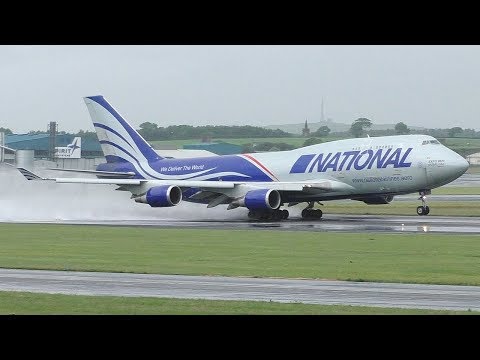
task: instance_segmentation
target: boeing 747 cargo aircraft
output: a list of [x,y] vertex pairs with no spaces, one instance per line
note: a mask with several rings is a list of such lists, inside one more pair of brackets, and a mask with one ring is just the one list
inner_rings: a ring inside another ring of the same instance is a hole
[[327,142],[287,151],[175,159],[161,158],[142,137],[107,101],[103,96],[90,96],[84,98],[95,128],[107,162],[99,165],[95,171],[84,170],[79,172],[94,174],[93,178],[46,178],[40,177],[25,169],[19,169],[28,180],[46,180],[61,183],[113,184],[118,186],[117,190],[129,191],[134,201],[158,208],[176,206],[184,201],[208,204],[208,208],[226,204],[226,210],[241,207],[249,208],[248,217],[252,219],[269,220],[288,219],[289,213],[286,207],[302,203],[306,204],[301,217],[309,219],[322,218],[322,211],[314,208],[316,202],[341,199],[350,199],[372,204],[386,204],[391,202],[395,195],[418,192],[422,203],[416,210],[418,215],[428,215],[429,211],[426,198],[432,189],[446,184],[461,176],[468,169],[468,162],[458,154],[444,146],[433,137],[424,135],[410,135],[358,138]]

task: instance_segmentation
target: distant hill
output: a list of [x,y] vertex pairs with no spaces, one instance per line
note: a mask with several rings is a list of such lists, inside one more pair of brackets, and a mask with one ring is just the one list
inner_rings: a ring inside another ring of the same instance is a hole
[[[323,122],[308,122],[308,126],[311,132],[315,131],[321,126],[325,125],[329,127],[332,133],[337,132],[342,132],[349,131],[351,124],[338,123],[331,121],[325,121]],[[290,124],[272,125],[264,126],[264,128],[276,130],[277,129],[294,134],[302,134],[302,130],[305,126],[305,122],[301,122],[303,123]],[[371,130],[386,130],[395,128],[395,124],[377,124],[373,123]],[[407,124],[408,127],[413,130],[422,130],[426,128],[420,127],[410,126]]]

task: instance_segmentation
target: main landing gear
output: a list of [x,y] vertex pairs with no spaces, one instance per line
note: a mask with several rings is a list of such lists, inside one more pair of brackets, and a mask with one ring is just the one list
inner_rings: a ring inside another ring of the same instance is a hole
[[417,214],[420,215],[428,215],[430,210],[429,207],[426,202],[426,192],[422,191],[419,191],[420,197],[417,199],[422,201],[422,205],[417,207]]
[[301,214],[302,218],[307,219],[318,219],[322,218],[323,212],[319,209],[313,209],[314,205],[314,204],[313,200],[312,202],[309,202],[307,208],[304,209]]
[[249,219],[258,220],[266,220],[264,221],[272,220],[277,221],[281,220],[285,220],[289,217],[289,213],[288,210],[282,210],[279,209],[275,210],[250,210],[248,213],[248,217]]

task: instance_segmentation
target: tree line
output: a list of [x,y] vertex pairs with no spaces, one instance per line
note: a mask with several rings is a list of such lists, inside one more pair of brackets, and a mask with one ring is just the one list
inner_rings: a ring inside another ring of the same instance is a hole
[[199,139],[208,140],[214,138],[272,138],[293,137],[294,135],[283,131],[279,129],[268,129],[260,127],[246,125],[244,126],[226,126],[222,125],[216,126],[209,125],[205,126],[176,125],[165,127],[158,127],[156,123],[147,122],[140,124],[139,133],[148,141],[174,140],[195,139]]
[[[150,122],[140,124],[138,131],[147,141],[178,140],[199,139],[206,141],[217,138],[281,138],[298,137],[299,135],[286,132],[279,129],[269,129],[253,126],[224,126],[226,125],[214,126],[210,125],[204,126],[176,125],[165,127],[158,127],[158,125]],[[374,136],[378,136],[412,134],[423,134],[430,135],[437,138],[451,138],[455,137],[472,138],[480,138],[480,131],[476,131],[472,129],[458,127],[446,128],[415,130],[410,129],[404,122],[396,123],[393,129],[377,130],[371,130],[372,122],[369,118],[359,118],[352,122],[350,129],[346,132],[338,132],[332,133],[330,128],[324,125],[319,127],[316,131],[310,133],[305,146],[321,142],[321,139],[333,135],[340,137],[363,137],[367,135]],[[80,130],[78,133],[72,134],[62,131],[58,134],[67,134],[93,140],[97,139],[96,132]],[[0,131],[8,135],[13,134],[12,130],[8,128],[0,127]],[[29,134],[47,134],[47,131],[30,131]],[[283,149],[287,150],[288,146],[278,142]]]

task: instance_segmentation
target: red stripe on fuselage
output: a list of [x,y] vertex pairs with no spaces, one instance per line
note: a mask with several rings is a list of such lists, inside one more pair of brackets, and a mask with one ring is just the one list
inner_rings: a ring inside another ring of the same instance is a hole
[[256,163],[259,166],[274,178],[275,178],[275,180],[279,181],[275,175],[271,172],[256,159],[252,156],[247,154],[243,154],[243,156],[244,156]]

